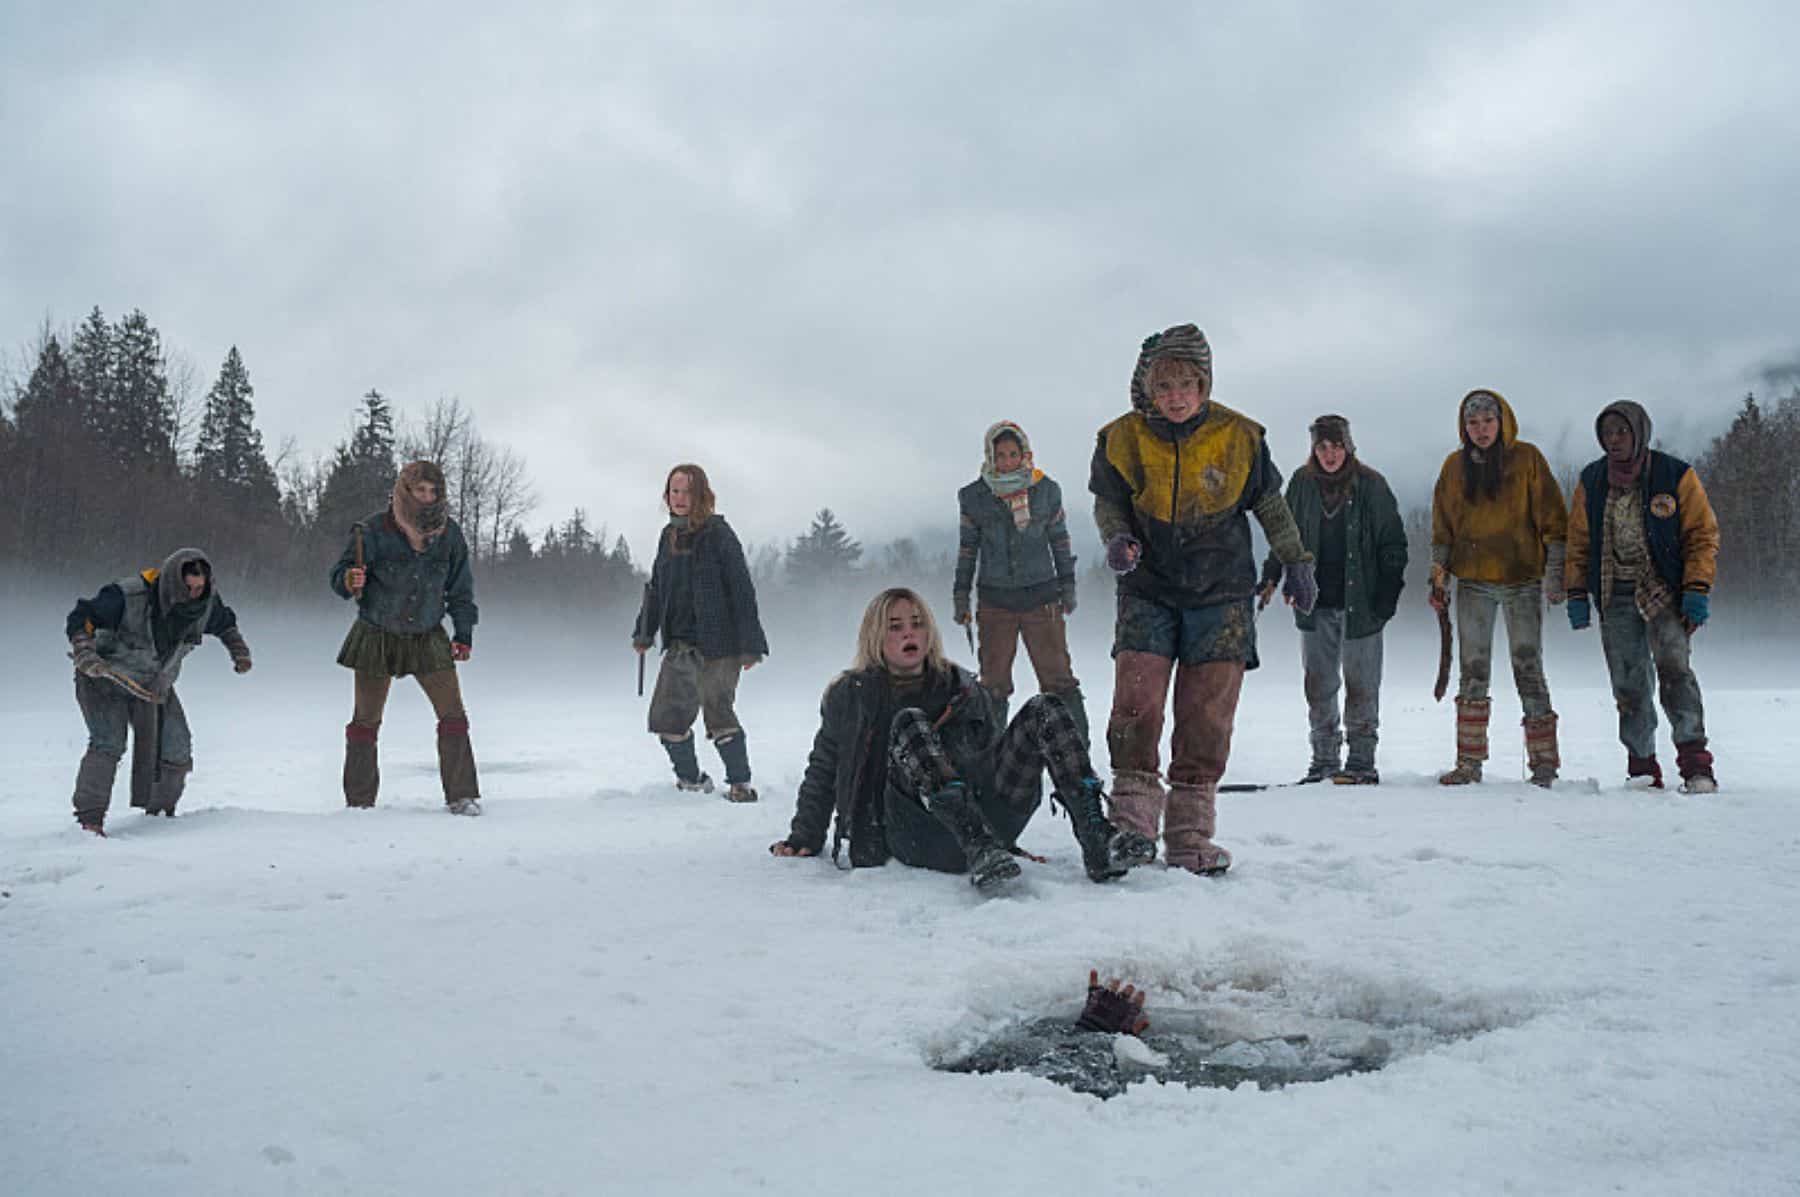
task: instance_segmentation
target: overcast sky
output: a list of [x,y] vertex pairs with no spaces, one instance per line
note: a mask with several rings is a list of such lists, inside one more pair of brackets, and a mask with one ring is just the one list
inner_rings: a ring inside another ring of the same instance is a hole
[[1800,4],[1389,4],[1375,17],[1341,4],[719,4],[117,5],[7,0],[0,17],[0,339],[22,347],[39,325],[141,307],[209,382],[231,343],[245,356],[266,441],[320,453],[346,433],[359,394],[374,386],[415,415],[440,396],[460,396],[486,436],[523,454],[542,496],[533,531],[577,506],[647,549],[666,466],[692,458],[710,469],[723,510],[748,540],[791,538],[823,504],[870,542],[954,521],[953,489],[975,476],[984,427],[1015,418],[1080,509],[1095,428],[1127,408],[1127,380],[1141,338],[1174,322],[1198,322],[1214,343],[1217,399],[1265,423],[1284,472],[1304,457],[1306,422],[1325,410],[1349,415],[1362,456],[1420,498],[1453,441],[1454,402],[1478,384],[1510,397],[1527,440],[1588,455],[1592,414],[1617,395],[1645,401],[1673,449],[1697,448],[1766,371],[1800,360],[1800,35]]

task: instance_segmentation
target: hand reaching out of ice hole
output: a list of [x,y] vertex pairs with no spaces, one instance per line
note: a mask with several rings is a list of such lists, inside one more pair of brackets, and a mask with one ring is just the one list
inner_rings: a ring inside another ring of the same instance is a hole
[[1150,1021],[1143,1013],[1147,995],[1128,983],[1122,986],[1119,978],[1111,978],[1102,986],[1097,969],[1090,969],[1087,999],[1076,1026],[1083,1030],[1139,1035],[1150,1026]]

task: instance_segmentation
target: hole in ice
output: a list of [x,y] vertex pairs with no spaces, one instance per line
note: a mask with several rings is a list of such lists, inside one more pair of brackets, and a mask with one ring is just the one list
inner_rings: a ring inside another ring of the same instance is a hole
[[1144,1012],[1151,1024],[1140,1036],[1080,1030],[1076,1025],[1079,1005],[1068,1005],[1058,1013],[1012,1021],[975,1041],[953,1033],[931,1056],[933,1068],[964,1074],[1023,1073],[1105,1099],[1121,1094],[1133,1083],[1148,1079],[1191,1087],[1233,1088],[1249,1082],[1263,1091],[1378,1070],[1393,1062],[1524,1021],[1529,1012],[1508,998],[1442,997],[1411,982],[1331,974],[1265,956],[1254,961],[1240,957],[1224,976],[1169,978],[1154,986]]
[[1164,1012],[1160,1021],[1140,1037],[1078,1030],[1069,1016],[1034,1019],[1008,1028],[959,1059],[939,1063],[942,1070],[963,1073],[1020,1072],[1103,1098],[1115,1097],[1136,1081],[1149,1078],[1196,1087],[1232,1088],[1247,1082],[1265,1090],[1383,1068],[1395,1055],[1394,1041],[1368,1027],[1338,1029],[1324,1037],[1302,1032],[1250,1039],[1222,1035],[1187,1012]]

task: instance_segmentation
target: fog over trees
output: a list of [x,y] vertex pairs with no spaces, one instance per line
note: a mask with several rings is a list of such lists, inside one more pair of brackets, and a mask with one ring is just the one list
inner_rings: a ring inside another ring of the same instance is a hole
[[[401,413],[379,386],[353,397],[319,399],[320,419],[344,421],[345,434],[329,452],[307,459],[288,441],[271,451],[257,423],[253,367],[233,345],[202,392],[197,368],[171,349],[147,314],[136,309],[112,321],[97,306],[73,328],[41,327],[0,374],[0,556],[8,571],[56,577],[106,576],[151,563],[176,546],[205,547],[231,585],[268,598],[321,595],[327,568],[344,546],[350,525],[385,506],[400,463],[424,457],[443,466],[451,505],[477,560],[484,597],[530,597],[568,610],[635,603],[653,547],[639,512],[629,513],[643,556],[635,559],[616,514],[577,508],[560,517],[542,515],[526,456],[481,434],[473,405],[442,396],[420,412]],[[1703,446],[1657,446],[1694,459],[1717,512],[1722,532],[1719,593],[1759,597],[1786,592],[1800,573],[1800,381],[1779,372],[1764,373],[1776,396],[1747,394],[1730,426]],[[745,546],[758,585],[801,606],[853,585],[907,583],[947,599],[955,541],[953,497],[943,495],[944,524],[866,551],[820,494],[817,515],[788,541]],[[1081,463],[1060,463],[1077,544],[1090,537]],[[1567,488],[1598,447],[1543,445]],[[1416,504],[1406,515],[1415,568],[1423,569],[1429,512]],[[1375,457],[1400,493],[1427,493],[1432,480]],[[1100,582],[1097,554],[1088,552],[1083,577]],[[909,495],[905,504],[925,510],[928,498]]]

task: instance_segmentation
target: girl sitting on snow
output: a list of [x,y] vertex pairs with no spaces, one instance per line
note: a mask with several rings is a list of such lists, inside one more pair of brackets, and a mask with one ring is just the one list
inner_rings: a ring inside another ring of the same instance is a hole
[[1001,727],[990,695],[969,673],[945,659],[939,630],[922,598],[910,589],[895,588],[880,592],[864,611],[853,665],[829,685],[821,703],[821,724],[805,770],[789,835],[769,848],[776,857],[815,856],[823,848],[827,825],[835,814],[832,859],[848,839],[850,866],[878,866],[892,857],[908,865],[969,874],[972,883],[983,890],[1019,874],[1014,842],[1039,805],[1041,773],[1048,767],[1060,802],[1069,808],[1088,877],[1106,881],[1154,858],[1154,843],[1139,834],[1118,829],[1103,815],[1103,790],[1089,763],[1084,736],[1060,696],[1040,694],[1027,701],[1009,726]]

